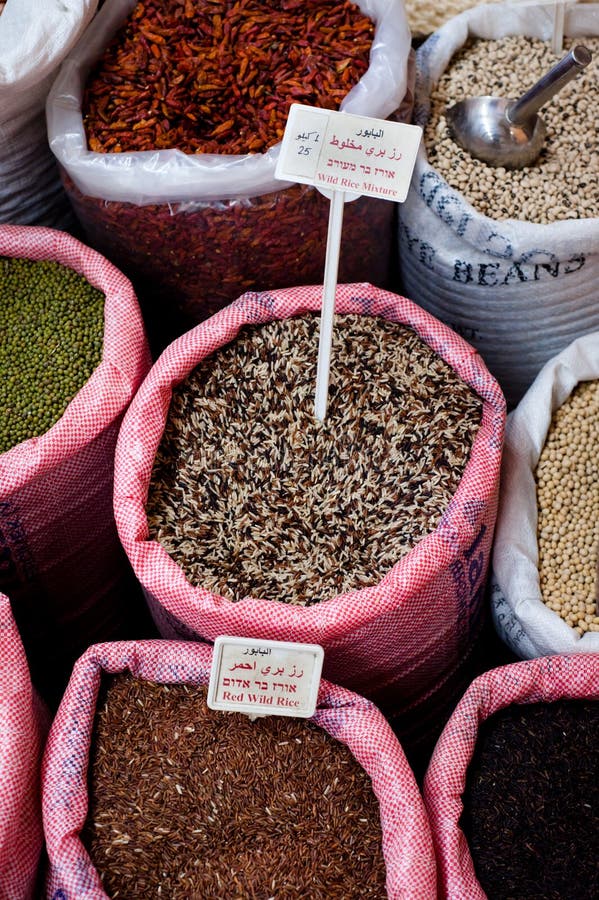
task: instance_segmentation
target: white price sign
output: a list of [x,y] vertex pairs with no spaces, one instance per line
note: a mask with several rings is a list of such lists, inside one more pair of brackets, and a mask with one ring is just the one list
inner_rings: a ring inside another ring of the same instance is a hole
[[326,192],[331,191],[343,191],[352,199],[364,195],[400,202],[406,198],[423,130],[416,126],[293,104],[290,109],[275,175],[279,179],[311,184]]
[[211,709],[246,713],[251,716],[280,715],[308,718],[315,713],[324,653],[323,647],[316,645],[221,636],[215,640],[207,703]]

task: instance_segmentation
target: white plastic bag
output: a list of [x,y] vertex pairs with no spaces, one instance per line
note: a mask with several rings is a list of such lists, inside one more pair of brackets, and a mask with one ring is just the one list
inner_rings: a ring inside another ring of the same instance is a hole
[[[242,155],[186,154],[177,150],[138,151],[106,154],[89,151],[81,113],[82,94],[88,71],[136,4],[137,0],[107,0],[80,42],[70,54],[52,88],[47,101],[48,136],[52,150],[80,191],[87,196],[142,205],[161,203],[207,202],[233,198],[250,198],[287,187],[289,183],[275,180],[274,173],[280,149],[279,143],[266,152]],[[376,25],[368,70],[344,99],[340,108],[350,113],[385,118],[397,110],[406,92],[410,34],[402,0],[357,0],[357,5]]]
[[[544,363],[576,338],[599,328],[599,307],[596,302],[596,284],[599,273],[599,218],[562,221],[544,225],[514,220],[496,221],[478,212],[460,193],[452,188],[428,162],[425,149],[421,146],[408,197],[400,209],[399,250],[404,293],[449,325],[474,345],[504,389],[509,407],[517,403]],[[493,39],[519,34],[550,41],[553,30],[553,11],[548,7],[497,4],[475,7],[450,20],[417,51],[415,122],[424,126],[430,116],[430,93],[456,53],[470,37]],[[599,4],[567,7],[564,34],[574,37],[599,35]]]
[[44,110],[47,94],[60,65],[91,19],[97,6],[97,0],[8,0],[0,17],[0,221],[15,224],[33,224],[64,227],[70,216],[67,200],[60,184],[55,160],[48,146]]
[[[150,338],[161,350],[170,340],[249,290],[322,282],[330,202],[314,188],[275,180],[274,175],[280,144],[261,154],[187,154],[175,149],[110,153],[88,152],[81,108],[82,95],[87,73],[131,10],[136,0],[108,0],[63,67],[49,97],[47,107],[50,144],[63,169],[65,185],[88,242],[114,262],[132,280],[145,305],[144,315]],[[359,0],[359,7],[376,26],[367,70],[340,105],[347,112],[384,118],[396,113],[409,119],[413,95],[410,89],[410,35],[402,0]],[[394,231],[394,204],[363,196],[346,205],[339,274],[340,282],[368,281],[381,286],[388,286]]]
[[493,549],[492,610],[497,632],[517,655],[524,658],[576,652],[599,652],[599,633],[586,632],[582,637],[543,602],[539,585],[537,533],[538,513],[534,472],[549,429],[553,412],[561,406],[579,382],[599,378],[599,332],[580,337],[545,365],[518,406],[508,417],[501,477],[500,502]]

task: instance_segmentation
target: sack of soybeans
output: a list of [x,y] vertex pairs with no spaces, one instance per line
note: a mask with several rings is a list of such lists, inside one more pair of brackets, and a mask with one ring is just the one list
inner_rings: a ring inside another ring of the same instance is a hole
[[0,588],[10,596],[36,687],[52,705],[61,697],[74,661],[93,641],[132,636],[130,617],[146,612],[141,596],[136,606],[136,584],[118,538],[112,510],[114,451],[122,414],[151,364],[140,312],[131,283],[107,260],[69,235],[47,228],[0,225],[0,372]]
[[[494,4],[472,8],[446,23],[418,50],[415,120],[425,131],[407,200],[400,208],[399,249],[403,289],[407,295],[457,331],[475,346],[504,390],[509,408],[517,403],[545,363],[574,339],[599,328],[596,286],[599,270],[599,158],[596,113],[599,97],[596,60],[542,109],[548,133],[540,157],[528,167],[510,171],[475,159],[450,138],[444,110],[462,98],[489,94],[508,98],[520,96],[558,61],[551,47],[554,14],[550,6]],[[566,10],[564,52],[581,43],[596,55],[599,50],[598,5],[568,5]]]
[[213,648],[192,642],[147,641],[111,643],[91,647],[77,663],[48,738],[43,765],[43,812],[49,862],[47,893],[48,898],[169,897],[251,898],[256,897],[435,898],[435,864],[428,824],[415,778],[389,725],[370,701],[322,680],[315,714],[309,719],[270,715],[253,720],[238,712],[218,713],[207,706],[206,698]]
[[429,736],[423,712],[455,684],[468,661],[480,629],[484,586],[496,510],[505,410],[503,395],[475,351],[458,336],[408,300],[366,284],[338,285],[328,412],[322,424],[313,416],[321,287],[304,287],[244,296],[171,344],[153,367],[124,419],[115,457],[115,514],[120,536],[162,636],[213,639],[223,634],[322,644],[326,677],[374,700],[387,715],[409,717],[411,733],[398,729],[406,749]]
[[48,145],[45,115],[45,103],[49,90],[62,62],[79,38],[96,10],[97,0],[9,0],[0,7],[0,222],[66,228],[74,224],[69,202],[61,184],[56,161]]
[[525,658],[561,653],[599,652],[598,565],[599,537],[599,462],[596,451],[599,440],[599,332],[579,338],[545,365],[515,410],[508,416],[501,482],[500,502],[493,555],[492,613],[498,633],[518,656]]
[[[322,281],[330,202],[315,188],[276,180],[274,174],[288,111],[293,102],[382,118],[395,116],[407,95],[410,36],[402,0],[250,0],[241,4],[225,0],[182,3],[178,0],[108,0],[63,67],[48,100],[49,142],[63,170],[66,187],[88,240],[131,277],[143,301],[146,320],[161,350],[166,333],[176,336],[247,291]],[[340,280],[368,280],[387,287],[393,240],[394,204],[364,196],[346,205]],[[412,94],[409,106],[399,114],[409,119]]]
[[34,900],[43,838],[41,807],[40,768],[43,745],[50,722],[48,714],[32,688],[27,661],[19,633],[13,617],[9,600],[4,594],[0,594],[0,734],[0,900]]
[[591,900],[599,895],[599,868],[597,864],[597,810],[599,803],[597,736],[599,725],[599,656],[578,655],[546,657],[496,668],[477,677],[455,709],[436,746],[424,783],[424,795],[437,856],[440,900],[485,900],[489,898],[571,898]]

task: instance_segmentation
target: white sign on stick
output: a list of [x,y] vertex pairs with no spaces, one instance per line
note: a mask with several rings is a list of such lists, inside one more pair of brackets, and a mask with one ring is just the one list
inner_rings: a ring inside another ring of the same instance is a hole
[[225,636],[219,636],[215,641],[207,701],[208,706],[212,709],[245,713],[251,716],[276,715],[299,717],[311,717],[315,712],[324,655],[323,647],[317,645]]
[[331,199],[325,265],[315,398],[315,417],[321,421],[325,418],[327,404],[335,297],[337,281],[344,203],[364,195],[402,203],[406,198],[422,134],[421,127],[296,104],[292,104],[290,110],[275,173],[277,179],[313,185]]
[[279,179],[311,184],[325,191],[341,191],[349,195],[348,200],[364,195],[400,202],[406,198],[423,129],[417,126],[292,104],[275,173]]

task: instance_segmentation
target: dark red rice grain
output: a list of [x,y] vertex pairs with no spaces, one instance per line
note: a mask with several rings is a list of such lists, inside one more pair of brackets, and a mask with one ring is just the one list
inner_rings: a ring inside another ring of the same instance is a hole
[[205,687],[178,684],[161,685],[136,679],[127,673],[111,677],[95,721],[90,762],[90,810],[82,838],[111,900],[216,898],[296,900],[301,897],[349,899],[386,897],[379,805],[369,778],[345,746],[308,721],[271,716],[252,722],[242,714],[223,714],[207,709]]

